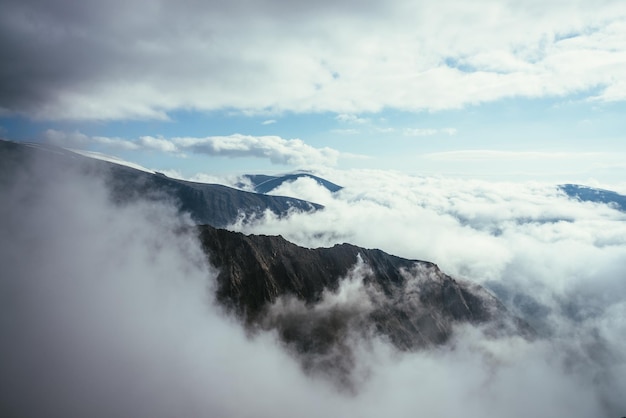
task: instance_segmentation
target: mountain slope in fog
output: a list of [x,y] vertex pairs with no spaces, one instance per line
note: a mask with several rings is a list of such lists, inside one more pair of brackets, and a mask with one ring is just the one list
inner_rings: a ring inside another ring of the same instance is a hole
[[[209,260],[218,270],[216,299],[243,320],[249,330],[259,329],[276,331],[280,339],[303,363],[309,371],[323,371],[349,385],[355,362],[353,340],[379,336],[401,350],[412,350],[442,344],[449,340],[456,325],[469,324],[484,326],[493,332],[527,333],[528,329],[521,321],[513,317],[496,298],[479,286],[453,279],[432,263],[396,257],[380,251],[343,244],[329,248],[309,249],[297,246],[278,236],[248,235],[215,228],[233,221],[243,213],[250,217],[268,209],[282,216],[292,210],[314,210],[320,207],[308,202],[244,192],[226,187],[175,180],[161,175],[84,157],[63,149],[32,144],[18,144],[2,141],[0,147],[3,164],[0,170],[0,181],[12,181],[12,171],[29,161],[36,164],[36,174],[27,181],[37,183],[37,176],[67,171],[68,176],[92,174],[105,180],[113,202],[118,205],[141,200],[170,201],[182,211],[190,213],[194,221],[208,224],[197,227],[203,248]],[[80,198],[74,204],[83,204]]]
[[122,165],[86,157],[59,147],[30,143],[18,143],[1,140],[0,145],[0,176],[10,176],[19,167],[33,160],[35,164],[44,165],[51,170],[66,169],[77,167],[87,172],[93,172],[105,175],[115,200],[121,202],[125,202],[138,199],[169,199],[177,205],[181,212],[189,213],[193,221],[199,224],[206,224],[221,227],[231,224],[241,217],[252,217],[261,215],[264,211],[269,210],[279,216],[285,216],[290,210],[303,211],[312,211],[320,209],[321,205],[294,198],[265,195],[247,192],[221,185],[191,182],[169,178],[162,174],[146,172]]
[[203,226],[199,228],[201,241],[211,263],[219,269],[217,299],[241,316],[250,328],[275,329],[284,343],[303,356],[308,367],[332,368],[335,373],[349,372],[351,355],[348,340],[355,336],[379,335],[401,350],[412,350],[445,343],[451,336],[455,325],[464,324],[485,325],[494,332],[513,332],[529,335],[529,328],[522,321],[513,317],[497,299],[480,286],[457,280],[445,274],[434,263],[400,258],[375,249],[365,249],[346,243],[329,248],[306,249],[291,243],[279,236],[249,235]]

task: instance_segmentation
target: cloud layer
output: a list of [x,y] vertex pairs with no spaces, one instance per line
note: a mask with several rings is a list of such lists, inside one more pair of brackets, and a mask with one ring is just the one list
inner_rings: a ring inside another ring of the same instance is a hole
[[446,109],[508,97],[542,97],[578,93],[593,101],[622,101],[626,96],[624,61],[626,48],[626,8],[620,0],[543,2],[530,0],[521,3],[484,0],[467,4],[453,0],[433,2],[398,0],[381,4],[375,2],[359,3],[349,0],[322,3],[315,8],[303,1],[225,2],[182,1],[174,5],[167,1],[115,0],[104,7],[95,0],[84,1],[79,5],[67,0],[51,2],[4,0],[0,17],[0,111],[15,112],[42,119],[104,120],[119,119],[168,119],[168,111],[230,109],[251,112],[306,112],[329,111],[346,114],[393,108],[405,110]]
[[[624,387],[626,380],[610,370],[625,368],[626,353],[616,338],[626,326],[622,316],[626,306],[626,286],[623,280],[626,263],[626,215],[605,205],[570,200],[553,185],[534,183],[500,183],[444,178],[427,178],[382,171],[330,171],[318,174],[346,187],[333,195],[313,180],[304,178],[283,185],[272,193],[303,198],[325,204],[325,210],[306,216],[295,214],[286,220],[268,216],[248,225],[233,225],[234,229],[257,233],[279,234],[302,245],[313,247],[348,242],[369,248],[376,248],[408,258],[435,261],[447,274],[481,283],[493,291],[512,310],[529,321],[548,344],[559,346],[564,355],[549,354],[555,361],[572,362],[572,368],[592,381],[603,376],[610,378],[601,385]],[[603,402],[624,407],[616,394],[602,393]]]
[[[622,286],[624,236],[618,213],[608,208],[570,202],[543,187],[522,186],[512,190],[486,184],[403,177],[381,173],[348,173],[331,179],[348,187],[335,197],[300,179],[287,191],[325,198],[329,210],[309,218],[294,217],[281,223],[268,218],[258,229],[280,229],[287,235],[311,242],[341,240],[347,237],[418,256],[437,255],[447,268],[469,277],[504,278],[533,286],[537,297],[547,293],[536,281],[565,296],[571,288],[589,295],[593,277],[609,296],[602,305],[584,302],[582,307],[601,306],[602,310],[585,315],[573,327],[560,315],[553,317],[560,327],[552,338],[530,341],[514,338],[492,340],[474,328],[458,329],[453,344],[438,350],[400,354],[376,339],[369,346],[354,342],[357,364],[367,365],[356,393],[340,393],[324,378],[307,376],[270,333],[247,339],[240,325],[214,305],[211,294],[215,272],[208,266],[194,235],[186,233],[186,224],[167,203],[141,202],[121,206],[110,201],[103,180],[71,172],[59,172],[39,162],[13,181],[1,180],[3,199],[0,209],[0,337],[1,341],[0,407],[3,415],[40,417],[90,416],[164,417],[168,416],[277,417],[308,416],[414,417],[416,413],[431,416],[499,417],[620,416],[624,412],[625,370],[622,336],[626,330]],[[368,309],[360,304],[358,277],[364,266],[357,266],[339,293],[327,295],[322,309],[339,307]],[[568,216],[568,222],[552,222],[552,218]]]

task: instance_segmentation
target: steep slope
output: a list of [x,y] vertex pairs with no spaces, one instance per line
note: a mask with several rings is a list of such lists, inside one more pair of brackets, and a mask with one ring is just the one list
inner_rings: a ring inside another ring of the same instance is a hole
[[20,143],[0,140],[0,176],[12,176],[17,167],[24,166],[29,161],[45,170],[66,170],[72,168],[78,168],[83,171],[101,174],[107,179],[114,199],[122,203],[135,199],[168,199],[174,202],[182,212],[189,213],[196,223],[222,227],[233,223],[241,216],[253,217],[269,210],[279,216],[285,216],[290,210],[303,211],[312,211],[320,209],[321,205],[294,198],[271,196],[241,191],[221,185],[198,183],[174,179],[158,174],[138,170],[130,167],[85,157],[62,148],[40,144]]
[[242,317],[250,328],[275,329],[286,344],[307,357],[309,367],[314,368],[321,355],[323,366],[349,369],[351,363],[344,364],[351,356],[348,342],[355,334],[361,336],[378,334],[401,350],[412,350],[446,342],[452,334],[455,325],[464,323],[488,325],[494,331],[530,332],[526,325],[511,316],[496,298],[479,286],[453,279],[432,263],[395,257],[378,250],[360,248],[346,243],[329,248],[309,249],[297,246],[278,236],[246,235],[201,225],[200,238],[211,262],[219,269],[217,299]]

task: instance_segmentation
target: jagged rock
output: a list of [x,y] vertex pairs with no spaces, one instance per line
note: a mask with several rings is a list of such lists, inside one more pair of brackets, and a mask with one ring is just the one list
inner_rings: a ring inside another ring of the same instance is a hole
[[[355,334],[365,335],[375,333],[387,339],[401,350],[412,350],[446,342],[451,336],[455,323],[491,324],[494,329],[507,329],[509,325],[523,333],[525,324],[508,313],[506,309],[495,297],[479,286],[454,279],[444,273],[433,263],[396,257],[375,249],[366,249],[348,244],[337,245],[331,248],[310,249],[297,246],[278,236],[250,235],[204,226],[200,226],[200,239],[211,263],[219,269],[217,299],[242,318],[249,328],[276,329],[284,342],[301,353],[327,355],[338,348],[346,349],[346,339]],[[352,286],[347,292],[341,286]]]

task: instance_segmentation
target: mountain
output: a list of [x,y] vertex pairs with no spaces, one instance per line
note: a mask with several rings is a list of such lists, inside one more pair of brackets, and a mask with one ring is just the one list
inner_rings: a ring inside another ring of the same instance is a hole
[[564,184],[557,187],[564,192],[570,197],[585,202],[594,202],[607,204],[621,211],[626,211],[626,196],[617,193],[617,192],[580,185],[574,184]]
[[86,157],[59,147],[34,143],[22,143],[0,140],[0,176],[11,177],[17,167],[24,165],[29,161],[33,161],[44,170],[66,170],[72,167],[77,167],[86,172],[96,172],[104,175],[109,185],[114,199],[123,202],[139,199],[159,199],[168,198],[177,204],[181,212],[189,213],[195,223],[223,227],[233,223],[241,217],[249,217],[259,216],[268,210],[279,216],[284,216],[291,211],[313,211],[321,209],[321,205],[289,197],[271,196],[243,191],[218,184],[208,184],[172,179],[162,174],[143,171],[122,165]]
[[348,244],[335,245],[331,248],[308,249],[292,244],[280,236],[248,235],[207,226],[199,226],[200,239],[210,261],[218,270],[217,300],[241,318],[250,329],[276,330],[282,342],[303,357],[305,367],[314,370],[324,369],[326,373],[336,373],[340,378],[349,375],[353,357],[349,341],[355,336],[379,335],[401,350],[414,350],[444,343],[449,340],[455,326],[463,323],[485,326],[493,333],[514,332],[529,336],[533,333],[524,322],[512,316],[496,298],[478,285],[455,279],[445,274],[434,263],[397,257],[376,249],[367,249]]
[[207,259],[218,271],[215,293],[216,300],[241,321],[249,332],[264,330],[274,332],[291,353],[298,357],[306,370],[332,377],[344,387],[349,387],[356,362],[354,339],[371,341],[377,335],[400,350],[414,350],[441,345],[450,340],[456,326],[466,324],[481,326],[493,335],[513,333],[529,336],[533,333],[526,323],[512,315],[496,297],[478,285],[452,278],[430,262],[400,258],[376,249],[367,249],[344,243],[330,248],[311,249],[298,246],[279,236],[247,235],[218,228],[232,222],[242,215],[255,216],[267,209],[283,217],[292,210],[317,210],[321,206],[301,200],[245,192],[223,186],[188,182],[104,161],[91,159],[57,147],[0,141],[0,186],[16,180],[15,173],[28,164],[33,172],[25,180],[34,182],[64,177],[51,175],[53,170],[67,170],[70,175],[96,174],[108,184],[113,199],[122,204],[136,200],[167,200],[176,202],[180,210],[189,213],[198,225],[190,228],[197,233]]
[[[342,187],[322,178],[306,172],[298,172],[283,175],[281,176],[259,175],[244,175],[243,177],[252,185],[255,192],[265,194],[277,188],[285,182],[289,182],[294,181],[300,178],[310,178],[314,180],[319,184],[327,189],[331,192],[335,192],[343,188]],[[242,187],[246,186],[246,182],[243,182],[238,185]]]

